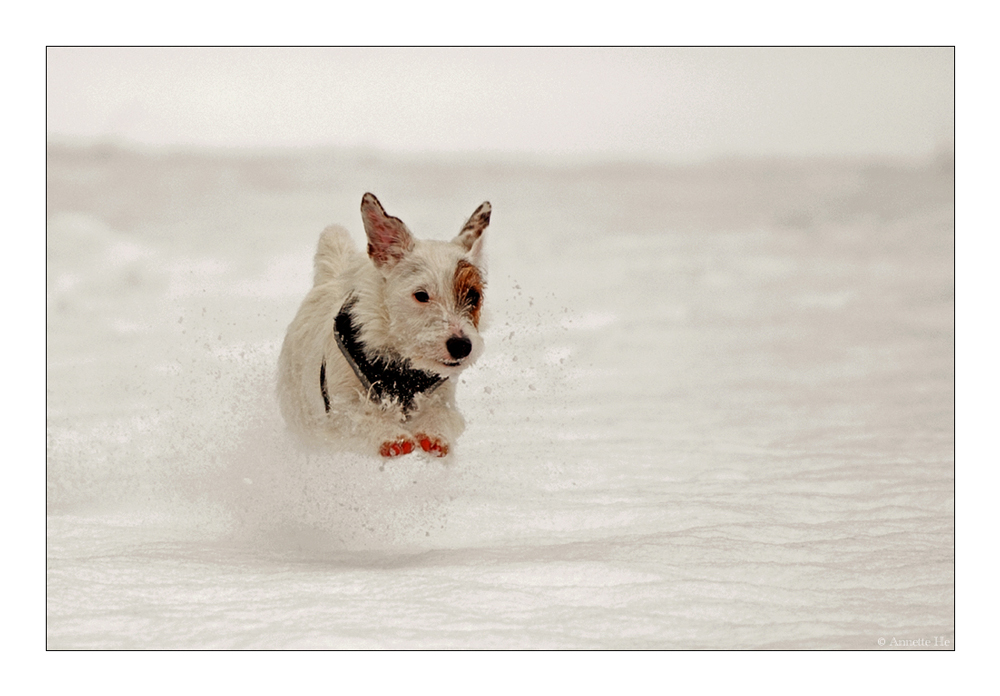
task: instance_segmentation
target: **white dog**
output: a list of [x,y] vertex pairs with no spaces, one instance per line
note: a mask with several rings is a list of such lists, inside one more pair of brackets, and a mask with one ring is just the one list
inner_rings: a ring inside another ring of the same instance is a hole
[[362,199],[361,211],[368,242],[368,258],[355,249],[345,228],[332,225],[321,233],[314,263],[314,284],[287,330],[279,361],[278,396],[283,416],[292,430],[320,442],[359,438],[387,458],[421,450],[436,456],[446,456],[465,424],[455,405],[456,376],[478,358],[484,349],[479,331],[485,276],[482,234],[490,222],[491,205],[484,201],[450,242],[415,239],[402,221],[387,214],[375,196],[367,192]]

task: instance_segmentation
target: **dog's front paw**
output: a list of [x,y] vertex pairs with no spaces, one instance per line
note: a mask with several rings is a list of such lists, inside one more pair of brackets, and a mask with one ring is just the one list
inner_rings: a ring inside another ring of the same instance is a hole
[[438,457],[445,457],[449,452],[449,446],[447,442],[437,437],[421,433],[415,435],[416,439],[422,450]]
[[415,448],[415,443],[407,437],[400,437],[395,440],[383,442],[379,449],[379,454],[384,457],[396,457],[413,452]]

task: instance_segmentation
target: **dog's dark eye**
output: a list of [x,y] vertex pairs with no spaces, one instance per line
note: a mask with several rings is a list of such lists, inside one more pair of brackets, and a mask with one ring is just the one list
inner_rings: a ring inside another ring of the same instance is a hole
[[426,303],[430,300],[428,293],[424,291],[420,290],[420,291],[415,292],[413,296],[415,300],[421,303]]
[[470,288],[467,292],[466,297],[466,301],[467,305],[473,309],[475,309],[478,307],[481,300],[480,293],[476,290],[474,288]]

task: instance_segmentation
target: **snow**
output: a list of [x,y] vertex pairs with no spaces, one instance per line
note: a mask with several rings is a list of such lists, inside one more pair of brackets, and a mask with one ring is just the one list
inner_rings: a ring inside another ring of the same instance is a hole
[[[954,182],[949,161],[739,160],[686,165],[501,162],[334,152],[139,151],[50,145],[48,153],[47,645],[56,648],[878,648],[878,641],[954,640]],[[420,236],[450,238],[480,201],[490,200],[487,354],[462,377],[458,398],[469,424],[451,463],[415,456],[389,462],[351,451],[305,451],[286,433],[273,400],[273,371],[283,333],[310,283],[312,250],[323,226],[342,222],[361,239],[358,205],[368,189]]]

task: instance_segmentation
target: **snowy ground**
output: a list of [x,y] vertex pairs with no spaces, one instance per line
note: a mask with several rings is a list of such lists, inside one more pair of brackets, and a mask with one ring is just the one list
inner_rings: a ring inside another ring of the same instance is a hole
[[[954,647],[953,182],[950,162],[735,161],[681,167],[401,158],[353,153],[165,153],[50,146],[48,158],[48,648],[873,648],[942,637]],[[420,236],[450,238],[479,202],[491,200],[488,353],[462,377],[458,400],[470,424],[450,465],[414,456],[386,463],[359,454],[302,452],[286,435],[272,397],[272,373],[283,334],[310,282],[312,246],[324,225],[343,222],[361,239],[359,200],[368,189]]]

